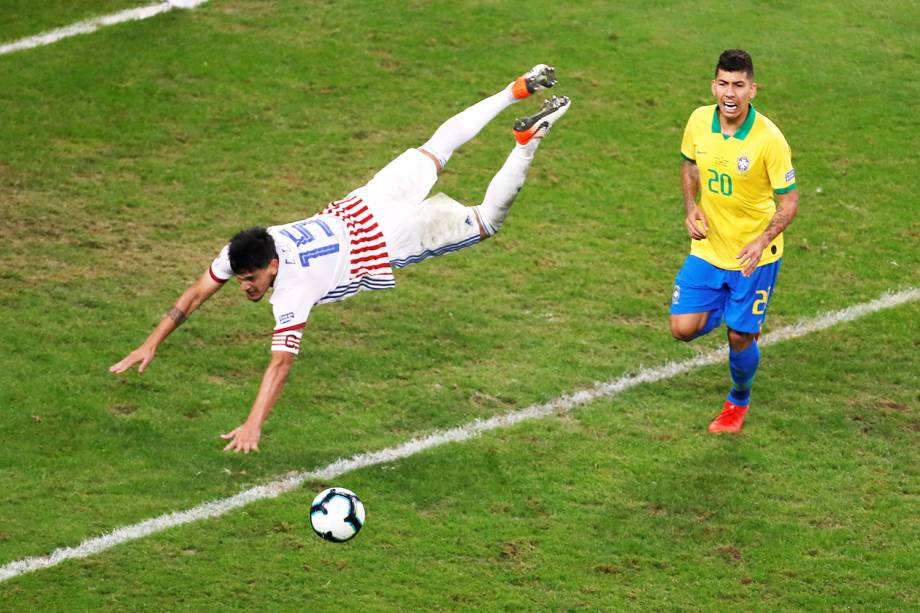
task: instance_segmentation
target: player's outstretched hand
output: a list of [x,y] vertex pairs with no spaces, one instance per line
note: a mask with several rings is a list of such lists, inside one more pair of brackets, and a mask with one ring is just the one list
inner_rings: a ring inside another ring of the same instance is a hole
[[231,441],[224,447],[223,451],[228,451],[248,453],[251,451],[259,452],[258,444],[261,434],[261,430],[259,426],[252,426],[247,422],[228,433],[220,435],[222,439]]
[[133,351],[123,359],[110,367],[110,372],[118,374],[126,371],[136,364],[140,363],[138,370],[139,373],[143,373],[155,356],[155,348],[147,348],[144,344]]
[[762,254],[768,243],[759,237],[746,245],[736,257],[742,267],[742,273],[744,277],[749,277],[756,269],[761,259]]
[[708,225],[704,211],[698,206],[694,206],[686,212],[685,225],[691,238],[695,240],[701,240],[707,237]]

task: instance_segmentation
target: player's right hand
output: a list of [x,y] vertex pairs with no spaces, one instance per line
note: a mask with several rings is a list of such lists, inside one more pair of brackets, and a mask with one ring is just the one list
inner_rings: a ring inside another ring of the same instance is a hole
[[701,240],[707,237],[708,225],[704,211],[698,206],[694,206],[688,210],[685,220],[685,225],[691,238],[695,240]]
[[118,374],[124,372],[139,363],[138,372],[143,373],[155,356],[155,348],[149,348],[142,346],[133,351],[127,356],[110,367],[110,372]]

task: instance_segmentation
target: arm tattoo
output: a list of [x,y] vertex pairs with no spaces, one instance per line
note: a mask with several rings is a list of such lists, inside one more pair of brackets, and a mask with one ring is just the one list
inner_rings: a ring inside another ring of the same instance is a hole
[[174,306],[169,309],[166,315],[174,321],[177,327],[181,325],[187,319],[187,315],[182,310],[175,306]]
[[781,203],[777,203],[775,212],[765,232],[765,234],[770,241],[776,238],[789,224],[791,220],[791,217]]

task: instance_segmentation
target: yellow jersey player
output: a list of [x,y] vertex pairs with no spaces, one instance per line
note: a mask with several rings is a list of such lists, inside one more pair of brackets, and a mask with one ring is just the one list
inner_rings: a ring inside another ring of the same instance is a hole
[[751,55],[740,49],[729,49],[720,54],[711,88],[717,104],[696,108],[687,122],[681,147],[685,225],[691,238],[691,250],[675,280],[670,311],[670,331],[677,340],[690,341],[725,323],[728,329],[729,363],[732,386],[722,411],[710,425],[709,432],[738,432],[742,428],[749,405],[751,388],[760,360],[758,341],[783,256],[783,232],[797,213],[798,195],[790,148],[777,126],[754,108],[752,103],[757,91]]

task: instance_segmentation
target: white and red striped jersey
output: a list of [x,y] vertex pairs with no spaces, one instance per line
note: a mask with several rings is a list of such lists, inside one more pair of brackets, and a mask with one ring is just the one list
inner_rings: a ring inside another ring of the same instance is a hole
[[[384,236],[370,211],[359,197],[352,196],[343,200],[331,203],[321,213],[307,219],[267,228],[274,241],[279,261],[279,270],[274,282],[270,302],[273,308],[275,322],[271,350],[299,353],[303,329],[313,305],[342,300],[363,290],[387,289],[396,286]],[[209,268],[213,280],[223,283],[233,276],[228,254],[229,246],[225,246]]]

